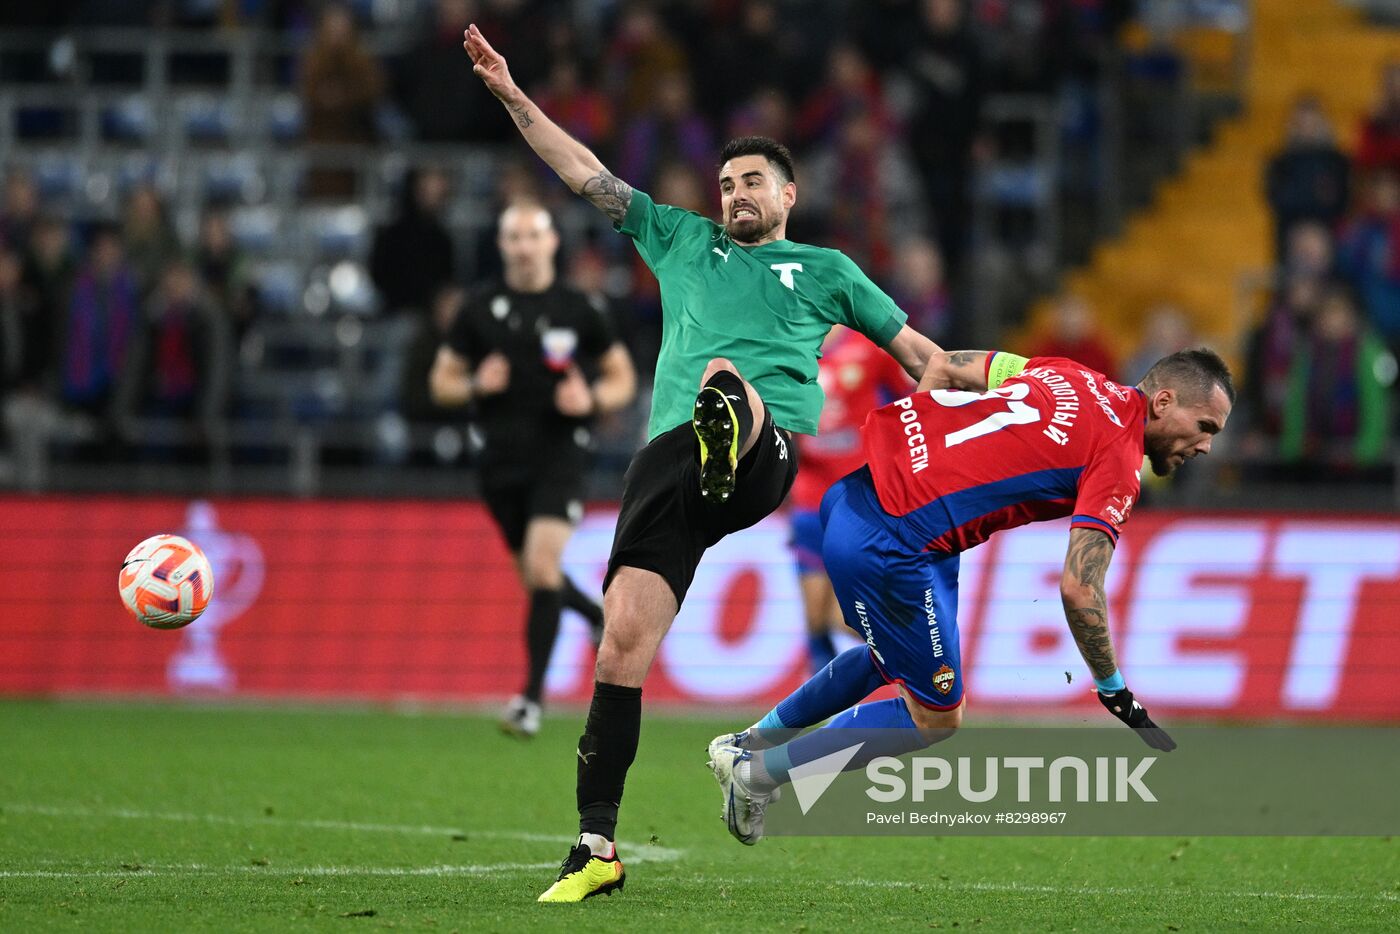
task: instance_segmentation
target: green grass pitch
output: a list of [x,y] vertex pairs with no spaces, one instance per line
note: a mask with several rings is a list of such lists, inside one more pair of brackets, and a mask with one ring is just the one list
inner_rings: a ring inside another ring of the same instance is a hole
[[738,722],[648,715],[619,830],[629,880],[625,892],[568,907],[535,904],[565,854],[574,824],[574,743],[583,717],[575,711],[548,717],[542,736],[529,744],[498,735],[490,718],[434,712],[413,715],[361,709],[215,707],[6,701],[0,712],[0,931],[89,930],[93,931],[486,930],[811,931],[880,929],[1180,931],[1400,929],[1400,843],[1386,838],[771,838],[749,849],[728,838],[718,817],[718,793],[703,763],[706,740]]

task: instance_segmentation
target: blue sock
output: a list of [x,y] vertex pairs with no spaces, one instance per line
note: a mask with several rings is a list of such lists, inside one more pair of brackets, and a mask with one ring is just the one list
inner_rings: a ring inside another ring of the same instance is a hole
[[834,643],[830,631],[817,634],[809,633],[807,640],[809,671],[814,675],[820,672],[835,659],[836,655]]
[[780,703],[760,720],[756,727],[761,730],[802,729],[816,724],[858,703],[884,683],[869,654],[868,646],[860,645],[843,652]]
[[[875,758],[900,755],[924,748],[940,738],[917,729],[902,698],[894,698],[854,707],[838,715],[825,728],[809,733],[783,745],[755,753],[754,776],[761,784],[781,784],[788,781],[790,769],[847,748],[855,742],[863,742],[862,747],[842,770],[849,771],[862,768]],[[846,731],[852,729],[871,731],[855,736]]]

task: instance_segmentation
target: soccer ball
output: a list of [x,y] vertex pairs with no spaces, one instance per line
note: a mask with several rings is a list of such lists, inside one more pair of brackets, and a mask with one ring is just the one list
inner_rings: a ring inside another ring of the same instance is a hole
[[144,625],[159,629],[176,629],[188,625],[205,610],[214,593],[214,578],[211,566],[201,549],[183,537],[161,533],[138,544],[126,557],[119,573],[119,593],[126,608]]

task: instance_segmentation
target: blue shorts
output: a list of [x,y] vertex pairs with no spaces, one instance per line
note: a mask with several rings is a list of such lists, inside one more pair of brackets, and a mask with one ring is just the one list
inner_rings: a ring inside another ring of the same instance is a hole
[[789,544],[792,549],[799,574],[824,573],[824,566],[822,560],[822,526],[819,509],[794,509],[790,514],[791,535]]
[[822,501],[823,558],[847,625],[869,644],[876,664],[887,682],[901,684],[922,705],[939,710],[955,708],[964,697],[958,628],[956,622],[960,555],[923,551],[900,539],[898,521],[884,512],[875,493],[868,468],[862,468],[834,484]]

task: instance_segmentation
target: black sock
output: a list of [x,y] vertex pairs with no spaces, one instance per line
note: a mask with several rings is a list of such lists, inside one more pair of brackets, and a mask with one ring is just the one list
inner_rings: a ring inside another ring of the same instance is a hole
[[596,833],[613,840],[627,772],[636,755],[640,729],[641,689],[596,682],[584,733],[578,741],[577,800],[580,817],[580,833]]
[[529,701],[540,702],[544,678],[557,635],[562,604],[561,590],[555,589],[536,589],[530,591],[530,604],[526,630],[526,640],[528,655],[528,678],[523,694]]
[[740,445],[741,450],[748,438],[754,423],[754,416],[749,404],[748,396],[742,380],[735,372],[721,369],[710,377],[704,386],[717,388],[729,398],[738,420]]
[[602,629],[604,617],[602,607],[579,589],[569,576],[563,576],[562,595],[563,607],[573,610],[586,618],[590,626],[596,630]]

